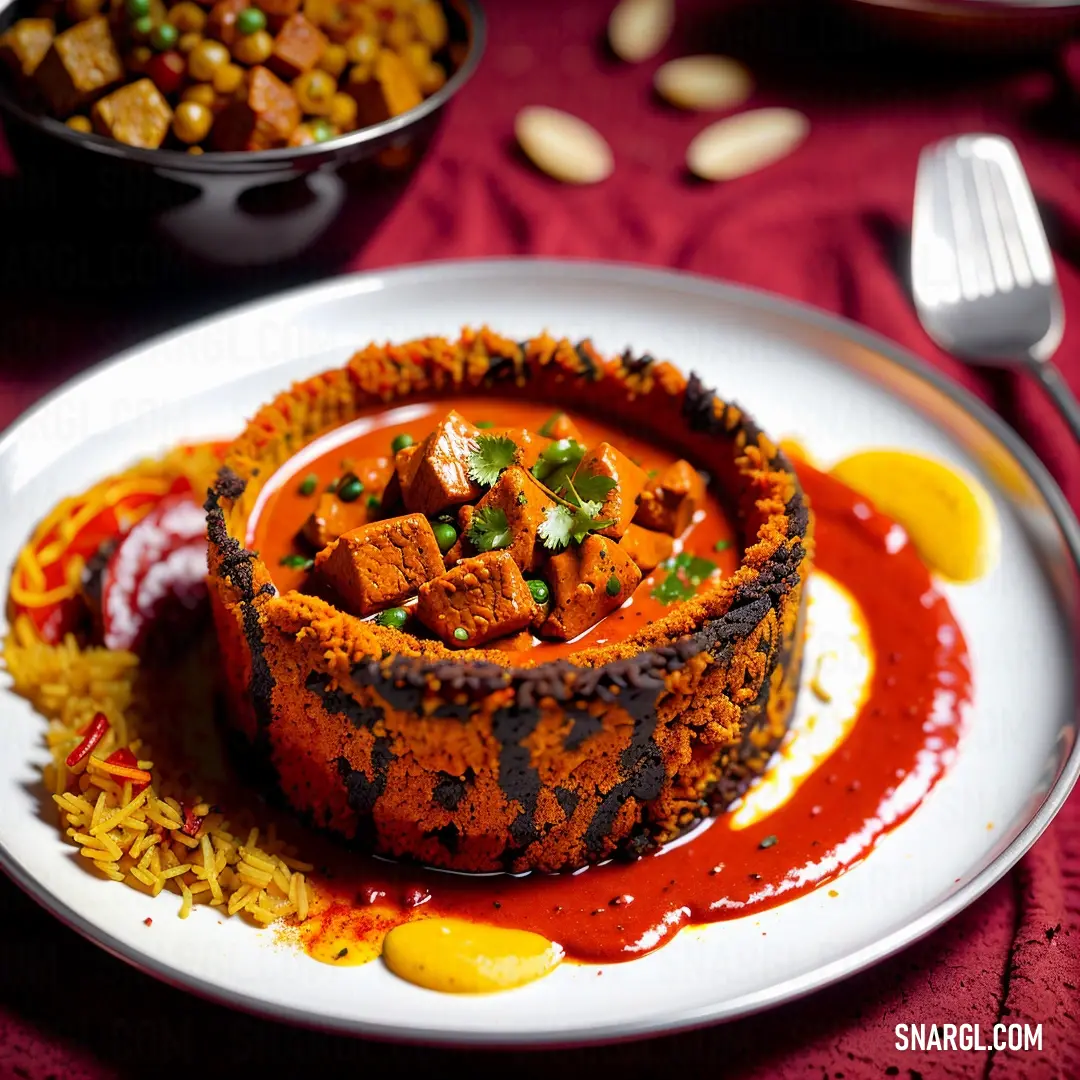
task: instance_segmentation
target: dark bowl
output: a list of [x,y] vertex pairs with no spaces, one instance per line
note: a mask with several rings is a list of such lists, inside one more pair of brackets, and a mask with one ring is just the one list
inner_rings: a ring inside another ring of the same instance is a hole
[[1080,26],[1080,2],[1075,0],[895,0],[843,0],[880,30],[896,38],[916,44],[966,52],[1015,53],[1051,48],[1076,33]]
[[[9,79],[0,82],[0,116],[20,177],[0,189],[5,225],[4,275],[8,282],[40,277],[62,290],[66,285],[124,287],[172,276],[232,276],[258,268],[331,267],[349,258],[402,194],[442,120],[444,107],[474,72],[485,45],[485,20],[477,0],[444,0],[450,31],[448,50],[453,72],[441,89],[409,112],[322,144],[258,152],[189,154],[179,150],[134,148],[105,137],[74,132],[62,122],[37,113],[20,101]],[[34,0],[19,0],[0,15],[0,32],[29,11]]]

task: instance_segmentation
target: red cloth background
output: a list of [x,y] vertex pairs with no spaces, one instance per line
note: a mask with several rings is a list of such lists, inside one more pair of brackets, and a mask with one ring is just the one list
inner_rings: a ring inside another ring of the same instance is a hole
[[[489,0],[490,46],[479,72],[453,105],[443,131],[410,190],[354,260],[359,269],[437,258],[494,255],[560,255],[633,261],[682,268],[769,289],[848,316],[906,345],[998,408],[1046,461],[1075,508],[1080,505],[1080,458],[1063,425],[1029,378],[972,371],[934,349],[919,329],[900,278],[918,150],[932,140],[965,130],[1006,133],[1017,143],[1052,232],[1069,320],[1057,360],[1080,393],[1080,157],[1078,113],[1068,77],[1074,55],[1000,63],[916,58],[904,50],[880,50],[860,31],[823,15],[815,3],[682,3],[678,30],[665,55],[718,50],[747,57],[761,80],[754,104],[796,104],[812,119],[811,138],[792,157],[758,174],[723,186],[693,185],[681,173],[685,145],[704,120],[668,111],[649,96],[652,63],[628,69],[605,59],[598,46],[610,0]],[[808,999],[734,1024],[614,1049],[472,1055],[470,1063],[522,1077],[677,1074],[696,1067],[728,1078],[1080,1077],[1080,805],[1074,798],[1033,850],[1008,877],[936,934],[886,963]],[[314,1068],[441,1077],[464,1063],[462,1054],[373,1044],[289,1029],[207,1005],[128,969],[51,920],[6,882],[0,882],[0,1077],[101,1078],[163,1068],[171,1075],[189,1074],[226,1072],[310,1073]],[[159,303],[134,310],[126,300],[67,303],[61,320],[46,295],[10,306],[0,324],[0,428],[71,373],[189,312],[164,294]],[[618,165],[613,179],[593,189],[563,188],[530,169],[510,148],[515,110],[530,102],[566,107],[594,123],[610,139]],[[894,1024],[979,1022],[985,1031],[1000,1018],[1043,1023],[1042,1054],[896,1052]]]

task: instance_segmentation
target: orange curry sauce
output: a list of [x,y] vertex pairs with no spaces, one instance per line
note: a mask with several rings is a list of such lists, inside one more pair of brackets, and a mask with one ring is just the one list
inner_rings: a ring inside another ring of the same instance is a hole
[[[422,915],[458,917],[494,926],[533,931],[560,944],[569,958],[597,962],[627,961],[665,944],[680,927],[745,916],[808,892],[862,859],[883,834],[907,818],[944,772],[954,754],[972,687],[965,639],[946,602],[910,543],[896,548],[893,522],[873,510],[866,499],[827,475],[803,464],[797,465],[816,517],[816,564],[848,590],[862,609],[877,660],[866,699],[850,734],[778,810],[751,827],[736,831],[724,815],[703,823],[685,839],[633,862],[611,862],[566,875],[461,875],[396,864],[341,852],[311,877],[318,899],[300,937],[309,952],[320,957],[344,944],[355,957],[372,956],[388,929]],[[278,494],[269,535],[263,523],[259,540],[265,553],[286,551],[307,510],[289,483]],[[413,416],[350,442],[348,452],[378,453],[399,430],[423,431],[421,416]],[[686,549],[707,554],[728,526],[707,520],[690,534]],[[652,468],[668,459],[645,443],[619,434],[619,446]],[[343,448],[298,471],[320,470],[321,481],[335,473]],[[499,423],[534,421],[532,409],[515,407],[513,415],[498,415]],[[650,618],[651,607],[635,598],[633,619]],[[585,420],[580,423],[587,440],[607,434]],[[470,420],[486,419],[466,402],[459,407]]]
[[[281,564],[281,558],[307,551],[296,536],[314,508],[319,494],[351,467],[365,459],[382,458],[389,464],[391,442],[398,434],[409,433],[418,444],[451,408],[473,424],[492,424],[496,429],[519,428],[538,431],[553,413],[550,405],[498,399],[449,398],[372,413],[332,431],[298,453],[270,480],[249,524],[248,546],[259,552],[281,592],[295,588],[307,591],[305,571]],[[510,638],[503,646],[512,662],[528,664],[550,660],[587,648],[625,639],[671,610],[650,594],[667,573],[661,568],[644,577],[628,603],[570,642],[533,640],[531,648],[521,649],[519,639]],[[740,559],[734,532],[716,495],[709,491],[705,505],[675,548],[714,562],[723,576],[734,572]],[[663,469],[677,460],[677,455],[624,431],[568,411],[588,447],[606,440],[647,471]],[[319,479],[314,494],[301,494],[302,480],[313,474]],[[500,648],[499,641],[486,647]]]

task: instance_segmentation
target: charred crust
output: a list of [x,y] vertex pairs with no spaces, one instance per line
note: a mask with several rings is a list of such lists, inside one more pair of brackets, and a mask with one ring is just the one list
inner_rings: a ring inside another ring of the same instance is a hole
[[463,779],[441,771],[438,780],[433,790],[432,796],[435,802],[444,809],[451,812],[456,810],[466,792],[466,784]]
[[319,697],[325,710],[329,713],[347,716],[355,728],[371,729],[384,719],[384,710],[378,705],[362,705],[350,694],[339,686],[330,687],[333,681],[330,676],[312,670],[305,680],[305,688]]

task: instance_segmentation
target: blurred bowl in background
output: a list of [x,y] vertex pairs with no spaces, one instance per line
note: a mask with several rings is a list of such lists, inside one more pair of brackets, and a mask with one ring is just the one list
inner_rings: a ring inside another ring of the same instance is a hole
[[[35,113],[19,101],[11,84],[0,82],[0,116],[20,176],[3,193],[5,232],[3,264],[5,284],[41,279],[59,288],[135,287],[157,279],[195,275],[234,276],[246,269],[295,265],[327,267],[349,258],[399,199],[442,120],[444,108],[475,71],[485,44],[485,20],[477,0],[445,0],[453,70],[445,85],[409,112],[326,142],[297,148],[193,155],[177,150],[135,148],[110,139],[73,131],[61,121]],[[0,32],[32,10],[34,0],[19,0],[0,13]]]
[[888,36],[920,44],[967,51],[1020,52],[1059,44],[1080,29],[1080,0],[839,0],[845,5]]

